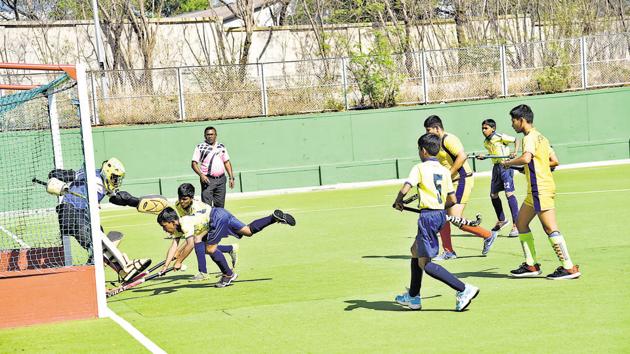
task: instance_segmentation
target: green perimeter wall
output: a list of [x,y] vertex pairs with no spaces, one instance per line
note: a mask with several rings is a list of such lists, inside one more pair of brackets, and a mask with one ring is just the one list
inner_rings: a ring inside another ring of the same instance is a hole
[[[190,166],[194,146],[202,141],[204,127],[211,125],[217,128],[219,141],[227,146],[237,179],[233,192],[313,186],[338,183],[392,179],[406,176],[411,166],[418,161],[416,146],[417,139],[424,131],[422,124],[427,115],[437,114],[444,120],[446,131],[458,135],[468,152],[481,151],[483,138],[480,127],[482,119],[492,118],[497,121],[498,131],[513,135],[508,112],[513,107],[522,103],[530,105],[535,113],[535,124],[541,132],[549,138],[562,164],[582,162],[629,158],[630,120],[630,88],[615,88],[571,93],[385,109],[292,116],[139,126],[94,128],[94,143],[97,162],[112,156],[120,158],[127,170],[124,189],[139,195],[157,193],[170,197],[176,196],[176,187],[183,182],[199,183]],[[488,161],[475,165],[478,171],[491,169]]]

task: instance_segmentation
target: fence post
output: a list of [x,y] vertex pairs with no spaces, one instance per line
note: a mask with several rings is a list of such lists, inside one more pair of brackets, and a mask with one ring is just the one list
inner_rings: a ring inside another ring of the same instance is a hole
[[429,94],[428,89],[427,70],[426,65],[426,53],[423,49],[420,53],[421,70],[423,94],[423,104],[427,104],[429,100],[428,97]]
[[581,36],[580,41],[580,53],[581,61],[582,83],[582,89],[586,89],[588,86],[588,81],[587,60],[587,55],[586,38]]
[[260,85],[261,95],[261,99],[262,115],[267,116],[268,114],[268,102],[266,84],[264,74],[264,64],[260,63],[258,63],[259,69]]
[[181,72],[181,68],[178,67],[176,70],[177,81],[178,85],[178,94],[179,100],[178,98],[179,106],[179,115],[180,121],[184,121],[186,119],[185,104],[184,96],[183,91],[183,84]]
[[348,91],[347,79],[346,62],[346,58],[342,56],[341,61],[341,65],[342,81],[343,89],[344,101],[345,111],[349,110],[348,95],[347,91]]
[[96,96],[97,96],[96,89],[96,83],[94,77],[94,72],[91,72],[90,75],[91,86],[92,96],[92,116],[93,114],[92,123],[94,125],[99,125],[100,121],[98,115],[97,101]]
[[498,48],[500,48],[501,73],[502,89],[502,95],[505,97],[509,96],[508,95],[508,83],[507,70],[505,54],[505,45],[502,45]]

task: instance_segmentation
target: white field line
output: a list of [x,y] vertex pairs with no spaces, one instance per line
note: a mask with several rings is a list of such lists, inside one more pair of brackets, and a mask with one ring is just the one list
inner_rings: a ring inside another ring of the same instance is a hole
[[[380,208],[387,207],[391,204],[373,204],[371,205],[365,205],[342,207],[338,207],[315,209],[301,209],[289,208],[285,210],[294,213],[305,213],[320,212],[339,211],[359,209]],[[576,195],[602,193],[609,193],[630,192],[630,188],[626,189],[595,190],[585,191],[579,191],[555,193],[558,195]],[[253,212],[238,213],[237,217],[241,219],[245,216],[252,216],[265,215],[266,211],[251,211]],[[117,225],[114,227],[142,227],[157,224],[152,222],[141,223]],[[470,200],[485,200],[489,197],[478,197],[476,198],[470,198]],[[524,198],[526,194],[517,194],[517,197]]]
[[[311,187],[306,187],[263,191],[236,193],[227,194],[226,199],[228,200],[253,198],[267,196],[330,190],[339,190],[365,188],[379,186],[402,184],[405,179],[392,179],[389,180],[349,183]],[[630,164],[630,159],[616,160],[560,165],[557,170],[619,165]],[[101,206],[103,210],[110,210],[100,218],[105,220],[128,216],[128,214],[109,214],[120,211],[124,211],[127,208],[110,204],[105,204]],[[559,195],[586,194],[604,192],[624,192],[628,189],[619,189],[621,190],[597,191],[569,192],[557,193]],[[315,210],[308,210],[311,211],[340,210],[351,209],[381,207],[387,205],[369,205],[344,208],[335,208]],[[488,177],[492,174],[490,170],[485,172],[475,173],[475,177]],[[140,226],[151,225],[152,223],[120,225],[118,226]],[[176,198],[169,198],[169,203],[174,203]],[[488,198],[471,198],[471,200],[479,200]],[[239,213],[239,216],[243,216],[247,213]],[[522,197],[525,195],[516,195]],[[290,210],[294,212],[299,210]],[[252,213],[253,216],[258,213]]]
[[16,235],[2,226],[0,224],[0,230],[4,232],[6,234],[10,236],[23,248],[28,248],[30,249],[32,247],[27,244],[21,239]]
[[[365,188],[369,187],[402,184],[405,179],[392,179],[388,180],[348,183],[343,183],[330,185],[271,190],[251,192],[228,193],[226,197],[227,200],[254,198],[257,197],[279,195],[330,190],[339,190]],[[630,164],[630,159],[624,159],[622,160],[614,160],[594,162],[569,164],[557,166],[557,170],[572,169]],[[121,210],[126,207],[122,207],[110,204],[105,204],[100,207],[104,210]],[[475,173],[475,177],[487,177],[491,175],[491,171]],[[102,217],[103,219],[118,217],[118,215],[107,215]],[[169,203],[174,203],[177,198],[169,198]]]
[[135,339],[151,352],[154,353],[166,354],[166,352],[154,343],[142,333],[132,325],[121,317],[117,315],[114,311],[108,308],[107,318],[108,316],[119,325],[126,331]]
[[[255,197],[287,194],[316,191],[352,189],[380,186],[402,184],[405,179],[391,179],[389,180],[337,184],[312,187],[307,187],[273,190],[252,192],[232,193],[227,195],[226,199],[245,199]],[[624,159],[622,160],[614,160],[573,164],[561,165],[556,168],[558,170],[582,168],[630,164],[630,159]],[[491,175],[491,171],[475,173],[475,177],[488,177]]]

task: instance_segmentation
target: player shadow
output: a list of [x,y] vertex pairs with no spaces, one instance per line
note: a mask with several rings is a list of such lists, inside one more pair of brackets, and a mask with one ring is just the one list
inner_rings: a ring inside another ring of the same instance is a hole
[[[386,259],[403,260],[407,260],[411,259],[411,255],[387,255],[381,256],[375,255],[372,255],[368,256],[362,256],[362,258],[367,259],[373,259],[382,258]],[[484,258],[487,256],[481,255],[468,255],[466,256],[458,256],[457,259],[474,258]]]
[[[126,290],[129,292],[135,294],[145,294],[144,296],[127,297],[113,300],[109,298],[108,302],[115,302],[148,297],[145,295],[149,294],[148,296],[153,296],[174,293],[183,288],[189,288],[193,289],[200,288],[209,288],[216,289],[214,280],[207,281],[189,282],[185,280],[190,278],[190,276],[182,275],[168,277],[168,281],[157,284],[145,285],[147,286]],[[256,279],[236,280],[232,284],[252,282],[268,281],[274,278],[260,278]],[[165,284],[171,283],[184,278],[184,283],[176,284],[169,286],[162,286]]]
[[[411,312],[409,309],[395,302],[391,301],[373,301],[361,300],[357,299],[355,300],[348,300],[343,302],[348,304],[344,310],[345,311],[352,311],[361,308],[374,310],[379,311],[385,311],[402,312],[406,311]],[[423,297],[422,296],[422,300],[439,297],[443,295],[438,295]],[[453,310],[441,309],[430,309],[429,311],[451,311]]]
[[482,255],[478,254],[480,255],[470,255],[462,256],[458,255],[457,258],[458,259],[475,258],[486,258],[486,256]]
[[362,256],[362,258],[369,259],[383,258],[388,259],[405,259],[407,260],[411,258],[411,256],[409,255],[387,255],[383,256],[379,255],[371,255],[367,256]]
[[496,271],[493,271],[499,269],[495,267],[496,268],[491,268],[474,272],[467,272],[453,273],[456,277],[461,278],[475,277],[484,278],[513,278],[508,275],[509,274],[494,272]]

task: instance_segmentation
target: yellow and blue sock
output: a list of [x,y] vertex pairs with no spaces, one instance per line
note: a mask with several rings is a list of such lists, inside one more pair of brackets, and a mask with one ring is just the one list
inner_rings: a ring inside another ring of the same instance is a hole
[[574,265],[571,260],[566,243],[562,235],[559,231],[555,231],[550,234],[549,235],[548,239],[558,258],[562,263],[563,268],[568,269],[572,269]]

